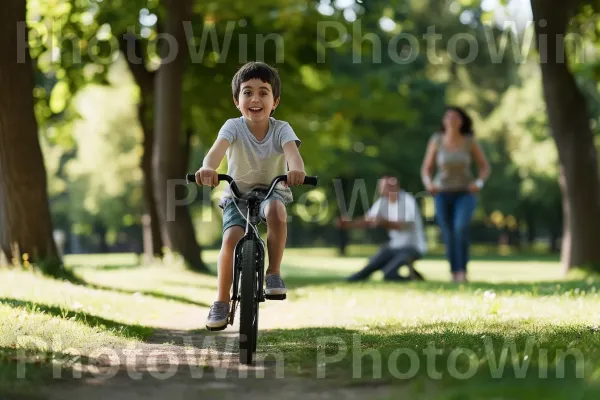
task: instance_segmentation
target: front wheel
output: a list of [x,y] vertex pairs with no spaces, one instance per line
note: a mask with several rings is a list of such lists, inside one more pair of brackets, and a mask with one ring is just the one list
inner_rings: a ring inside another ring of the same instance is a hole
[[254,240],[247,240],[242,246],[241,277],[240,316],[240,355],[240,363],[247,365],[252,364],[253,358],[253,354],[256,348],[256,341],[258,322],[258,294],[257,290],[258,282],[257,253],[257,246]]

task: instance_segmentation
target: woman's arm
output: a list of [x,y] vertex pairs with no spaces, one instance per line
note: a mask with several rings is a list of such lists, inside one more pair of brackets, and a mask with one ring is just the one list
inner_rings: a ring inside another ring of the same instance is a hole
[[480,189],[482,188],[484,183],[490,175],[491,169],[490,165],[481,147],[476,140],[472,140],[472,146],[471,151],[476,164],[478,167],[478,178],[474,184]]
[[437,150],[437,144],[433,137],[429,142],[426,151],[422,164],[421,169],[421,175],[422,181],[426,189],[430,189],[432,182],[431,176],[434,168],[435,157]]

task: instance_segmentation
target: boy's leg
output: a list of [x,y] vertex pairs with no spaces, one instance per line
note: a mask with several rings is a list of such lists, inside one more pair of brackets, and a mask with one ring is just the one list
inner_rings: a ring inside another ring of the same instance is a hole
[[227,229],[224,234],[220,253],[218,259],[218,284],[217,297],[216,301],[226,302],[230,301],[232,283],[233,279],[233,259],[235,246],[244,235],[244,228],[238,225],[234,225]]
[[287,290],[280,276],[280,268],[287,239],[287,213],[284,203],[276,197],[274,197],[263,204],[261,211],[267,224],[267,244],[269,263],[267,268],[265,281],[266,285],[265,293],[268,295],[278,295],[285,294]]
[[211,330],[218,330],[225,329],[227,325],[227,319],[229,311],[230,295],[233,278],[233,255],[235,247],[238,242],[243,236],[245,232],[243,225],[244,221],[234,204],[230,201],[225,203],[223,214],[223,237],[221,249],[218,259],[218,263],[217,296],[216,300],[210,308],[206,322],[206,327]]

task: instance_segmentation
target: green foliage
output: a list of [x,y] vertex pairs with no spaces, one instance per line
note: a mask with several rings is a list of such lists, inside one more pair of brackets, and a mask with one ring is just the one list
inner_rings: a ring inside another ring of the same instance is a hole
[[[510,46],[511,34],[485,23],[492,17],[481,10],[479,1],[373,1],[357,3],[351,7],[359,19],[354,24],[344,19],[344,10],[332,5],[334,14],[327,16],[318,12],[319,1],[262,0],[246,3],[235,0],[193,2],[193,18],[186,25],[189,42],[178,47],[189,56],[184,79],[183,130],[193,130],[190,170],[196,170],[225,120],[240,114],[233,104],[230,81],[238,67],[247,60],[263,60],[277,67],[282,78],[282,98],[275,117],[289,121],[304,143],[301,149],[308,174],[320,175],[321,185],[315,197],[326,196],[329,208],[321,224],[327,224],[339,211],[333,181],[344,177],[353,185],[365,181],[372,200],[375,179],[384,172],[399,175],[403,188],[415,194],[423,190],[418,173],[429,136],[437,130],[445,103],[461,104],[474,117],[476,133],[492,163],[493,173],[481,197],[479,216],[487,217],[495,212],[517,217],[533,212],[541,223],[554,223],[560,210],[556,153],[547,125],[539,75],[536,65],[518,63],[517,47]],[[135,34],[142,43],[146,71],[160,69],[157,45],[165,10],[160,0],[106,1],[88,0],[29,0],[31,54],[36,63],[36,115],[41,126],[54,218],[62,228],[74,223],[78,232],[91,232],[99,222],[115,234],[120,227],[139,223],[142,206],[140,159],[141,133],[135,107],[141,97],[119,52],[124,32]],[[600,132],[597,59],[573,65],[588,98],[596,129]],[[598,48],[598,17],[590,6],[582,9],[576,25],[587,49]],[[419,51],[411,62],[398,62],[394,57],[404,57],[416,50],[402,41],[393,45],[398,33],[411,35],[418,40]],[[469,55],[468,41],[451,42],[453,36],[467,33],[477,41],[478,54],[470,63],[457,63]],[[424,37],[432,25],[442,37],[431,46]],[[474,13],[470,25],[462,24],[459,17],[464,10]],[[393,29],[384,30],[380,24],[382,16],[393,21]],[[203,242],[209,242],[214,226],[200,232]],[[337,47],[327,48],[323,41],[339,38]],[[317,24],[325,22],[336,27],[320,32]],[[292,229],[308,229],[295,217]],[[503,55],[497,63],[493,55],[506,45]],[[576,46],[569,50],[570,57],[577,57]],[[292,209],[293,214],[307,211],[301,207]]]
[[[107,229],[117,231],[121,228],[140,223],[142,199],[141,172],[139,165],[141,150],[141,132],[137,119],[136,109],[132,102],[135,92],[135,87],[125,65],[121,62],[114,65],[109,72],[108,79],[113,85],[109,87],[90,85],[80,92],[73,101],[73,106],[81,118],[71,125],[76,152],[61,165],[57,156],[60,151],[58,146],[50,147],[47,153],[50,160],[48,167],[50,177],[50,193],[54,199],[53,209],[56,214],[63,215],[62,221],[73,223],[76,231],[91,234],[93,225],[100,221]],[[52,175],[61,167],[63,173],[53,179]]]

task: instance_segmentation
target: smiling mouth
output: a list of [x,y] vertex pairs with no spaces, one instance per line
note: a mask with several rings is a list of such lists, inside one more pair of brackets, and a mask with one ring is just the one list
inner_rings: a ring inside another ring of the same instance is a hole
[[263,110],[263,108],[256,107],[252,107],[248,109],[252,112],[259,112]]

